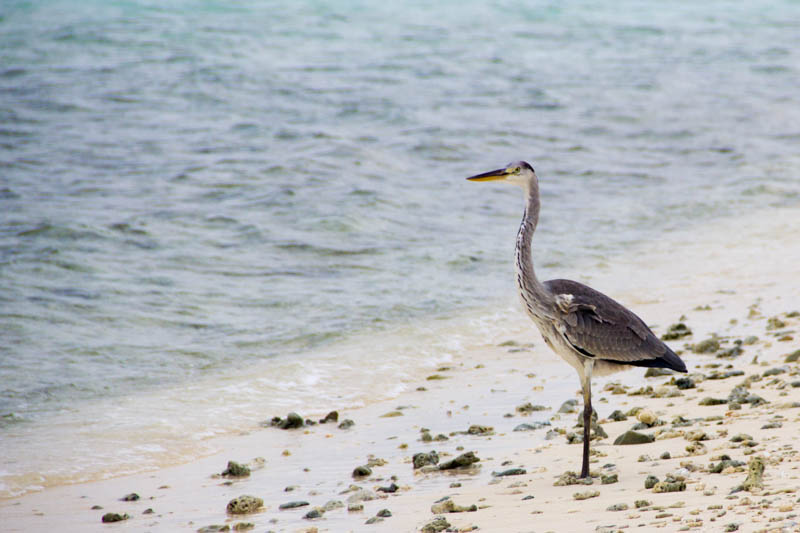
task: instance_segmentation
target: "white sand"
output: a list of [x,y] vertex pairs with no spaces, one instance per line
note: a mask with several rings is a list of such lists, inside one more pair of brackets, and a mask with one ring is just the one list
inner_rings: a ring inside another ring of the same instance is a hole
[[[644,406],[668,424],[644,432],[670,431],[673,418],[722,417],[676,429],[673,437],[637,446],[613,446],[613,439],[637,422],[633,417],[621,422],[601,422],[610,437],[592,444],[599,455],[591,467],[599,473],[617,472],[619,483],[555,487],[553,483],[565,470],[579,470],[581,446],[566,444],[564,436],[545,441],[546,428],[527,432],[511,431],[518,423],[552,419],[552,427],[572,431],[577,414],[555,415],[563,400],[579,397],[575,372],[549,352],[532,326],[521,316],[514,341],[535,346],[518,352],[498,346],[500,338],[461,353],[441,374],[448,379],[418,382],[395,398],[339,414],[356,422],[353,428],[341,431],[331,424],[291,431],[258,427],[248,434],[213,441],[219,453],[191,463],[143,474],[63,487],[0,502],[2,531],[192,531],[211,524],[255,523],[255,531],[416,531],[435,516],[430,509],[434,502],[447,495],[460,505],[477,504],[478,511],[445,515],[454,529],[508,532],[547,531],[594,531],[599,525],[615,529],[723,531],[728,524],[739,524],[739,531],[800,530],[796,488],[800,486],[796,438],[800,433],[800,409],[790,406],[800,400],[800,389],[787,384],[800,380],[800,363],[783,364],[783,356],[800,348],[800,317],[783,318],[790,340],[779,340],[767,328],[767,318],[800,308],[800,223],[794,210],[776,210],[758,219],[733,220],[698,234],[672,235],[681,245],[631,255],[609,265],[607,274],[597,275],[590,282],[635,309],[660,334],[683,313],[694,336],[671,343],[676,350],[718,333],[730,348],[733,340],[755,335],[760,341],[744,348],[744,354],[732,360],[685,352],[683,356],[691,372],[710,373],[706,365],[721,363],[719,370],[741,369],[745,376],[702,382],[677,397],[659,398],[602,392],[606,383],[619,383],[633,390],[648,384],[657,389],[671,378],[643,378],[643,368],[594,381],[595,405],[602,419],[616,409]],[[371,489],[389,485],[394,474],[400,491],[365,503],[363,512],[333,509],[312,522],[301,517],[310,509],[335,498],[346,502],[353,468],[366,463],[370,454],[387,461],[357,485]],[[727,405],[698,406],[702,397],[724,398],[743,378],[783,365],[787,372],[752,383],[749,390],[771,403],[729,412]],[[761,491],[729,493],[746,478],[746,468],[719,474],[706,472],[713,458],[724,453],[741,462],[757,456],[765,458],[764,487]],[[472,450],[481,460],[476,468],[455,472],[414,473],[410,460],[413,453],[434,449],[447,458]],[[264,458],[263,468],[255,468],[250,477],[229,484],[211,475],[222,471],[229,459],[257,465],[256,457]],[[265,509],[239,518],[226,515],[226,502],[242,493],[262,497]],[[466,430],[472,423],[495,427],[493,436],[452,435],[447,442],[420,443],[420,427],[429,427],[434,435]],[[644,478],[651,473],[663,480],[669,472],[686,478],[686,491],[658,494],[644,488]],[[704,450],[690,455],[683,433],[705,431]],[[552,408],[526,417],[515,412],[515,407],[527,401]],[[129,513],[131,519],[114,524],[101,524],[105,512]],[[496,479],[491,472],[522,466],[527,474]],[[729,441],[737,433],[748,433],[758,444],[751,448]],[[311,506],[280,512],[279,504],[304,499]],[[393,515],[371,526],[363,523],[385,507]],[[599,496],[577,502],[572,494],[597,489]],[[142,495],[138,502],[123,502],[119,499],[132,491]],[[607,511],[609,505],[627,503],[625,511]],[[636,510],[635,500],[649,500],[653,505]],[[779,421],[781,428],[761,429],[764,424]],[[402,416],[382,417],[402,406]],[[325,412],[301,414],[319,419]],[[637,462],[640,455],[649,455],[653,460]],[[657,459],[668,450],[672,459]],[[712,310],[694,310],[707,303]]]

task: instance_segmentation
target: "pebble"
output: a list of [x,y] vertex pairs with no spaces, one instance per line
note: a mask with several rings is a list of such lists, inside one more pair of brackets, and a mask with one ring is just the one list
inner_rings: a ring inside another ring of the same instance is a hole
[[392,515],[391,511],[388,509],[381,509],[383,510],[378,511],[376,515],[378,517],[382,517],[386,518],[387,517],[391,517]]
[[352,477],[356,478],[368,476],[372,474],[371,468],[365,465],[362,465],[355,467],[352,473]]
[[567,471],[559,476],[559,478],[554,482],[554,486],[564,486],[580,484],[590,485],[594,482],[591,477],[583,478],[579,478],[577,473],[573,471]]
[[704,397],[699,403],[699,405],[704,406],[708,406],[721,405],[729,402],[727,401],[729,400],[716,398],[709,397]]
[[473,504],[468,506],[457,505],[453,500],[448,499],[441,502],[433,504],[431,507],[431,512],[435,514],[468,512],[473,512],[477,511],[477,505]]
[[101,521],[104,523],[111,523],[127,520],[131,517],[126,513],[122,513],[124,514],[110,512],[103,515]]
[[250,476],[251,472],[249,467],[233,461],[228,460],[227,468],[221,473],[222,476],[239,477],[245,477]]
[[197,530],[197,533],[210,533],[223,532],[230,531],[230,526],[226,524],[224,525],[213,524],[211,525],[202,527]]
[[656,476],[652,475],[648,475],[645,480],[644,485],[645,489],[652,489],[659,481],[659,480]]
[[596,490],[589,490],[582,492],[574,493],[572,497],[576,500],[583,500],[592,498],[600,496],[600,492]]
[[613,484],[618,482],[618,474],[614,473],[615,474],[606,475],[602,475],[601,478],[601,484]]
[[433,465],[438,464],[439,460],[439,456],[435,450],[430,451],[432,452],[426,453],[420,453],[414,454],[412,459],[413,463],[413,469],[417,469],[422,467],[426,465]]
[[399,488],[399,486],[392,482],[389,486],[385,487],[380,487],[376,490],[379,492],[390,493],[396,493]]
[[299,428],[303,426],[304,422],[303,418],[297,413],[292,412],[288,414],[286,419],[281,421],[278,425],[279,428],[285,430]]
[[368,525],[380,522],[384,521],[383,520],[383,518],[375,516],[368,519],[368,520],[364,523]]
[[338,415],[339,417],[338,411],[333,411],[329,412],[324,418],[319,420],[319,423],[322,424],[326,423],[331,422],[335,423],[338,422]]
[[322,508],[325,512],[344,507],[344,503],[342,501],[338,500],[330,500],[323,505]]
[[310,519],[308,520],[319,518],[321,518],[325,511],[322,508],[316,507],[306,513],[303,517],[305,519]]
[[371,501],[377,498],[375,493],[367,489],[359,488],[348,497],[347,500],[348,503],[355,503],[365,501]]
[[720,347],[719,340],[712,338],[710,338],[693,345],[691,346],[693,353],[712,353],[717,351]]
[[627,503],[617,503],[619,504],[614,504],[606,508],[607,511],[623,511],[628,509],[629,507]]
[[672,492],[685,491],[686,487],[686,483],[683,481],[662,481],[655,484],[652,489],[654,493],[663,493]]
[[519,475],[523,475],[528,472],[523,468],[513,468],[509,469],[499,472],[492,472],[492,475],[496,477],[512,476]]
[[229,501],[227,505],[227,512],[231,514],[244,514],[254,512],[263,506],[263,499],[256,497],[247,495],[243,495]]
[[431,521],[424,525],[421,529],[421,533],[439,533],[447,529],[452,525],[443,517],[436,517]]
[[636,431],[630,430],[620,435],[614,442],[614,445],[629,445],[642,444],[654,442],[655,438],[651,435],[638,432]]
[[140,497],[137,493],[131,493],[124,496],[119,500],[123,501],[137,501],[141,498]]
[[354,421],[350,419],[344,419],[338,426],[339,429],[348,429],[355,425]]
[[460,455],[454,459],[446,462],[439,465],[439,470],[448,470],[463,467],[467,467],[481,460],[472,452],[467,452]]
[[539,429],[544,427],[551,426],[550,422],[543,422],[523,423],[516,426],[513,430],[514,432],[521,431],[530,431]]
[[309,502],[305,501],[292,501],[279,505],[279,510],[291,509],[306,506],[310,505],[309,504]]
[[349,504],[347,508],[348,512],[354,512],[363,511],[364,507],[364,504],[359,502],[360,503],[353,503]]

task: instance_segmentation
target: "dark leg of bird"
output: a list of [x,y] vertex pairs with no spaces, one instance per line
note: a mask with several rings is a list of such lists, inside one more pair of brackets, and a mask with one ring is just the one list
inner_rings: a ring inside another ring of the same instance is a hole
[[580,478],[585,478],[589,477],[590,436],[591,428],[592,409],[591,402],[591,379],[594,361],[591,359],[584,360],[584,371],[582,377],[582,389],[584,401],[584,414],[583,419],[584,423],[582,464]]
[[583,451],[581,472],[580,477],[585,478],[589,477],[589,472],[590,438],[592,413],[590,384],[587,379],[587,385],[583,392],[584,392],[584,404],[583,423],[584,427],[583,436]]

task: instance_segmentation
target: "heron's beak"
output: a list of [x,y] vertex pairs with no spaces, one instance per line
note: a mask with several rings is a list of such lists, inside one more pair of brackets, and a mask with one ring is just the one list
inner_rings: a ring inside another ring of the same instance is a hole
[[506,178],[509,174],[506,168],[494,170],[466,178],[467,180],[474,181],[493,181],[502,180]]

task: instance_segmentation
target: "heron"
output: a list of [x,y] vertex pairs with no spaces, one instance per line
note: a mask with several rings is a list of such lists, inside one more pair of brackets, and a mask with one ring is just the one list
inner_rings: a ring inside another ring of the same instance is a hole
[[683,373],[687,372],[685,364],[636,314],[606,295],[581,283],[565,279],[557,279],[540,282],[535,274],[531,251],[532,237],[537,226],[540,209],[540,199],[538,179],[533,167],[525,161],[516,161],[505,167],[466,178],[471,181],[501,181],[522,187],[526,205],[517,236],[515,250],[516,283],[525,311],[537,326],[546,344],[578,372],[584,401],[583,424],[583,452],[580,478],[589,478],[590,431],[592,411],[591,400],[591,376],[601,376],[632,367],[649,367],[666,368]]

